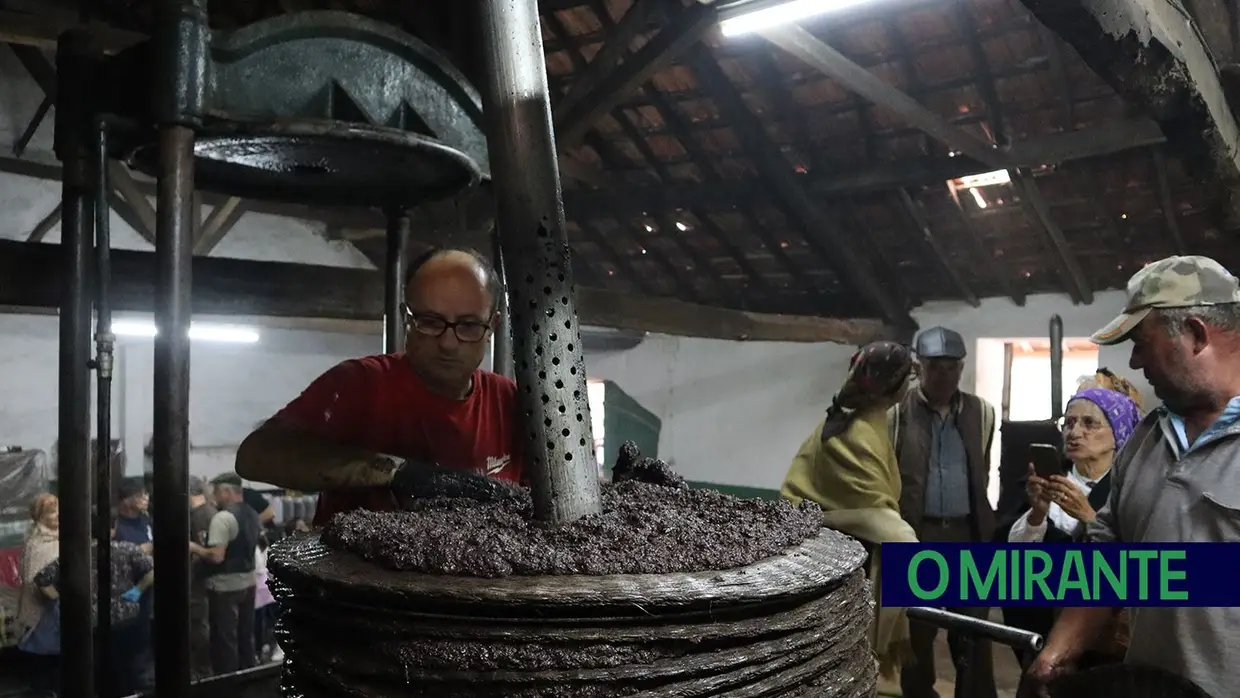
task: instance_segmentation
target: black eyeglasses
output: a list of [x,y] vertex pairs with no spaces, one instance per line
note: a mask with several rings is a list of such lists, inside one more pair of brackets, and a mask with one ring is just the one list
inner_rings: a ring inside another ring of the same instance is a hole
[[407,304],[402,304],[401,307],[409,327],[420,334],[431,337],[440,337],[451,328],[457,340],[463,343],[475,343],[483,340],[490,329],[490,323],[470,320],[455,322],[451,322],[437,316],[417,313],[413,312]]

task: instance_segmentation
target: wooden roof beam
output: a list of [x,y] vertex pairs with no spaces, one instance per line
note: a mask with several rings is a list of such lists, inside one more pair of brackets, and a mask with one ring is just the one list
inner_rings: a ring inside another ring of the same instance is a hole
[[[809,192],[825,198],[835,198],[888,191],[906,187],[937,186],[949,180],[990,171],[996,168],[967,157],[924,157],[917,159],[882,163],[825,175],[810,174],[800,178]],[[1109,155],[1163,143],[1165,138],[1157,125],[1147,119],[1124,120],[1068,133],[1062,133],[1013,144],[1006,149],[1011,166],[1030,168]],[[672,210],[697,206],[726,208],[749,199],[763,186],[760,178],[719,180],[706,185],[678,183],[666,183],[656,186],[631,186],[612,189],[643,210]],[[568,211],[587,211],[598,204],[596,191],[568,190],[564,194]]]
[[[942,142],[956,152],[966,155],[995,169],[1017,169],[1012,166],[1009,153],[950,124],[901,91],[889,85],[806,31],[796,26],[782,26],[758,31],[764,38],[873,102],[890,109],[924,132]],[[1025,177],[1025,185],[1021,187],[1029,199],[1041,202],[1031,207],[1047,235],[1049,244],[1057,257],[1067,285],[1075,300],[1087,303],[1092,301],[1092,293],[1061,231],[1050,217],[1050,212],[1033,182]],[[1000,130],[1002,126],[996,98],[987,100],[995,130]],[[977,66],[983,72],[989,91],[993,93],[993,84],[989,79],[989,65]]]
[[1070,295],[1078,302],[1089,304],[1093,299],[1093,292],[1087,281],[1076,257],[1071,250],[1061,228],[1053,220],[1049,207],[1027,171],[1019,168],[1009,170],[1012,181],[1020,194],[1024,204],[1044,229],[1055,253],[1064,269]]
[[[1093,299],[1093,290],[1088,278],[1082,273],[1079,262],[1058,225],[1054,220],[1035,180],[1017,168],[1011,168],[1008,175],[1018,181],[1025,205],[1043,230],[1045,241],[1063,279],[1065,288],[1075,302],[1089,304]],[[996,81],[987,56],[968,6],[961,0],[957,4],[957,11],[967,43],[976,74],[979,78],[979,87],[989,116],[992,135],[996,143],[1001,146],[1006,145],[1009,140],[1002,105],[997,94]]]
[[1182,163],[1196,172],[1201,181],[1229,196],[1232,213],[1240,213],[1240,197],[1234,195],[1240,187],[1240,126],[1236,119],[1240,90],[1221,75],[1196,23],[1185,16],[1180,3],[1167,0],[1128,0],[1124,2],[1106,2],[1102,0],[1020,0],[1040,22],[1074,48],[1087,65],[1125,99],[1161,124]]
[[686,62],[732,125],[733,130],[773,191],[783,199],[804,228],[806,241],[822,255],[824,241],[829,245],[831,254],[823,256],[844,284],[860,296],[861,300],[889,322],[904,331],[915,328],[916,324],[906,308],[867,271],[867,265],[852,241],[837,228],[806,192],[790,164],[770,138],[759,119],[750,111],[740,93],[730,81],[716,60],[703,45],[688,53]]
[[600,80],[588,94],[556,121],[557,146],[562,149],[575,148],[598,118],[614,109],[640,86],[695,44],[710,30],[716,26],[717,21],[714,8],[706,5],[694,4],[680,11],[671,22],[639,50]]
[[1184,255],[1189,253],[1181,232],[1171,190],[1165,156],[1159,148],[1152,149],[1160,205],[1166,222],[1167,232],[1172,242],[1173,249],[1176,255]]
[[[379,271],[222,258],[196,257],[193,264],[193,313],[210,315],[379,321],[383,312],[383,279]],[[862,343],[891,334],[880,321],[871,319],[836,319],[751,313],[583,287],[578,289],[578,314],[582,325],[731,340]],[[0,307],[51,310],[58,307],[65,272],[59,245],[0,240]],[[156,272],[155,253],[114,249],[112,298],[115,310],[122,312],[152,312]]]
[[[601,82],[608,73],[613,70],[625,55],[634,39],[647,28],[651,19],[666,10],[666,6],[656,0],[635,0],[621,20],[608,31],[606,42],[582,68],[579,61],[584,62],[579,46],[568,31],[554,32],[570,54],[574,56],[573,63],[576,68],[570,88],[554,105],[556,113],[569,113],[591,92],[593,87]],[[563,27],[562,23],[552,14],[545,17],[549,24],[553,21]]]
[[912,98],[887,84],[831,47],[820,41],[807,31],[797,26],[781,26],[761,30],[757,32],[770,42],[874,103],[890,109],[914,126],[945,144],[954,151],[999,169],[1007,166],[1007,156],[993,145],[948,123]]
[[895,193],[901,207],[924,241],[931,251],[963,298],[973,307],[980,307],[980,299],[968,284],[964,277],[948,257],[945,249],[934,235],[927,217],[919,202],[911,195],[907,189],[900,189]]
[[[575,70],[584,75],[599,62],[613,61],[612,57],[603,55],[611,45],[617,47],[612,53],[616,62],[623,57],[633,37],[627,34],[635,27],[643,27],[653,3],[641,3],[641,10],[636,3],[622,22],[632,21],[628,29],[617,28],[609,45],[595,55],[594,62],[588,63],[565,25],[554,13],[543,17],[551,33],[565,42],[565,50]],[[605,167],[614,168],[622,159],[614,146],[592,129],[585,136],[586,145],[594,150]],[[606,198],[607,207],[621,225],[631,231],[634,241],[646,248],[640,234],[629,219],[632,209],[619,202],[610,192],[611,187],[602,187],[601,192]],[[695,301],[701,301],[691,281],[682,281],[682,271],[676,267],[665,256],[657,255],[655,260],[664,267],[682,294]],[[710,264],[693,248],[677,236],[669,234],[680,251],[706,272],[711,270]],[[725,300],[729,300],[729,290],[718,275],[711,274],[711,280]],[[612,117],[622,123],[628,123],[627,117],[619,110],[612,110]],[[561,107],[571,95],[571,88],[569,93],[560,98],[555,105],[563,114],[568,110]],[[590,8],[596,14],[608,12],[606,7],[591,3]],[[611,26],[610,15],[598,15],[603,26]]]

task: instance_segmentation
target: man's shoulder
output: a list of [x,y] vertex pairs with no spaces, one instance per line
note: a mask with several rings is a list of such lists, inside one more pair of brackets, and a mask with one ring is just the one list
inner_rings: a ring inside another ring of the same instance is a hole
[[479,369],[475,374],[475,387],[484,398],[491,400],[510,402],[515,399],[517,390],[516,382],[505,376],[490,371]]
[[995,409],[994,405],[981,396],[965,391],[960,391],[960,395],[966,400],[975,401],[983,409],[987,409],[991,411]]
[[226,508],[219,508],[211,518],[211,523],[214,525],[237,525],[237,520],[235,515]]
[[341,362],[331,369],[331,371],[360,376],[386,376],[405,368],[406,360],[402,354],[380,354],[350,359]]

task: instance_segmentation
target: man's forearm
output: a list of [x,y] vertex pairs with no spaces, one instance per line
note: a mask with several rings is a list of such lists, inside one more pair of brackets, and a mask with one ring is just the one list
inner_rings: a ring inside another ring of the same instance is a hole
[[394,465],[390,460],[357,448],[342,445],[314,433],[285,426],[268,424],[260,428],[245,439],[239,448],[236,459],[236,472],[244,478],[294,490],[314,492],[329,489],[348,487],[384,486],[391,483]]
[[1106,607],[1076,607],[1064,609],[1055,623],[1041,653],[1059,664],[1075,661],[1088,649],[1096,645],[1105,631],[1112,627],[1112,622],[1118,613],[1119,609]]

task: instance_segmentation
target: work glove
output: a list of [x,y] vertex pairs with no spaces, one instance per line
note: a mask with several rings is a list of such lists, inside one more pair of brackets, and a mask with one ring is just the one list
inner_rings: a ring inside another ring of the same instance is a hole
[[395,471],[391,487],[404,508],[413,500],[439,497],[466,498],[482,502],[499,502],[506,501],[517,502],[527,499],[529,495],[523,488],[506,482],[460,470],[442,467],[432,462],[410,459],[400,464]]
[[120,598],[126,601],[137,603],[140,599],[143,591],[139,587],[135,586],[122,594]]

